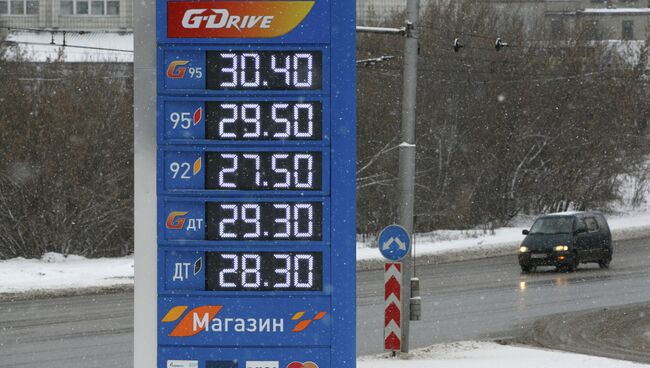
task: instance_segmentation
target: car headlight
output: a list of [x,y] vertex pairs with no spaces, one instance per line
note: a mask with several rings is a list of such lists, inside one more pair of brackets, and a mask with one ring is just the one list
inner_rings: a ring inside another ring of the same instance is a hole
[[569,247],[565,245],[559,245],[554,247],[554,251],[558,252],[567,251],[569,250]]
[[519,248],[519,252],[521,253],[525,253],[529,251],[529,248],[526,246],[522,246]]

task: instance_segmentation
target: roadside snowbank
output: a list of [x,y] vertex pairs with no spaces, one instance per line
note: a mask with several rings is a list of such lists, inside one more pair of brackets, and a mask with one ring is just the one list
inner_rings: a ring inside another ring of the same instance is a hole
[[415,351],[408,355],[407,360],[398,360],[398,358],[389,358],[385,355],[381,356],[358,358],[358,368],[392,368],[398,365],[401,368],[519,368],[524,366],[528,368],[545,368],[549,367],[562,368],[588,367],[593,368],[645,368],[649,366],[643,364],[577,354],[538,349],[500,345],[495,343],[487,342],[463,342],[459,343],[437,345]]
[[[492,233],[480,230],[460,231],[446,230],[423,234],[417,234],[415,238],[415,252],[420,262],[426,263],[433,262],[438,263],[513,254],[524,238],[521,231],[531,226],[534,217],[521,222],[521,227],[499,228]],[[650,235],[650,212],[640,212],[632,215],[608,217],[608,221],[615,241],[637,238]],[[372,269],[380,267],[383,261],[374,241],[357,243],[357,257],[359,269]]]
[[88,259],[78,256],[65,256],[55,253],[47,253],[40,260],[19,258],[4,261],[0,261],[0,293],[14,293],[41,290],[56,290],[95,287],[105,287],[117,285],[133,284],[134,265],[133,257],[106,259]]

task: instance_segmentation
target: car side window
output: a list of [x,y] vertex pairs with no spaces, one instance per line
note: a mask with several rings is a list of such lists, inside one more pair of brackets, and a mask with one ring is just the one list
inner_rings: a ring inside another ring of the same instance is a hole
[[575,230],[578,232],[587,232],[587,227],[585,223],[582,219],[578,218],[576,218],[575,223]]
[[585,222],[587,226],[587,230],[590,232],[596,232],[599,230],[599,226],[597,222],[594,218],[587,218],[586,217]]
[[609,228],[606,219],[601,215],[595,217],[598,224],[600,229],[604,229],[605,231],[609,231]]

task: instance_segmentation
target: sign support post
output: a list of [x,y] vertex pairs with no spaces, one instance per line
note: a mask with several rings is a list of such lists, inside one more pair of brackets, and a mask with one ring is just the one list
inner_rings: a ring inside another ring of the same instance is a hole
[[134,312],[134,367],[156,367],[157,336],[156,332],[157,320],[154,308],[157,302],[156,297],[157,274],[156,265],[156,173],[156,45],[155,33],[156,25],[155,2],[148,1],[134,7],[134,36],[135,40],[134,71],[134,218],[135,279]]
[[398,225],[391,225],[382,230],[378,237],[378,247],[382,255],[387,261],[384,268],[385,288],[384,341],[384,349],[393,353],[403,350],[403,325],[404,315],[403,302],[405,289],[409,288],[410,284],[404,284],[403,263],[399,262],[407,258],[411,251],[412,242],[409,234],[406,229]]
[[394,352],[401,351],[401,300],[402,287],[401,283],[402,277],[402,264],[398,262],[386,262],[384,275],[385,283],[385,304],[384,327],[384,350]]
[[[417,71],[419,47],[418,31],[419,9],[419,0],[407,0],[407,8],[406,33],[404,57],[402,112],[402,119],[401,134],[402,140],[399,151],[399,194],[400,198],[399,217],[399,224],[405,228],[409,235],[413,234],[415,175],[415,162],[416,156],[415,133],[417,92]],[[411,296],[410,281],[412,274],[412,264],[413,260],[410,251],[403,261],[403,272],[402,285],[407,287],[402,287],[402,352],[409,352],[410,308],[410,300]]]

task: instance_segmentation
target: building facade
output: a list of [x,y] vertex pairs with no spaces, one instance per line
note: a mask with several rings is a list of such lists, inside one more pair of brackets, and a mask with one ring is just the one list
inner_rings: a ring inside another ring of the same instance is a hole
[[[596,40],[647,40],[650,36],[650,0],[472,0],[478,4],[488,4],[495,7],[500,12],[515,12],[525,18],[526,24],[537,27],[541,24],[545,27],[544,35],[550,37],[559,36],[566,28],[581,25],[587,25],[594,29],[592,38]],[[357,0],[357,11],[360,24],[371,24],[383,21],[396,11],[404,11],[406,4],[406,0]],[[423,9],[432,1],[439,0],[421,0],[421,5]]]
[[77,30],[95,30],[125,32],[131,32],[133,27],[133,0],[0,0],[0,25],[4,27],[39,29]]
[[584,30],[589,30],[589,38],[595,40],[623,40],[627,41],[640,40],[647,40],[650,36],[650,7],[642,8],[591,7],[576,10],[562,11],[549,11],[545,12],[545,17],[551,39],[555,39],[560,38],[564,30],[570,27],[582,26]]
[[[547,34],[552,37],[568,27],[583,24],[591,25],[595,30],[593,39],[644,40],[650,36],[650,0],[471,0],[477,3],[490,4],[502,12],[516,12],[526,18],[526,24],[539,24],[540,19],[548,30]],[[0,25],[5,27],[69,30],[94,30],[131,32],[133,27],[133,0],[0,0]],[[375,24],[387,19],[397,11],[404,11],[407,0],[357,0],[357,9],[359,24]],[[430,1],[440,0],[420,0],[423,10]]]

